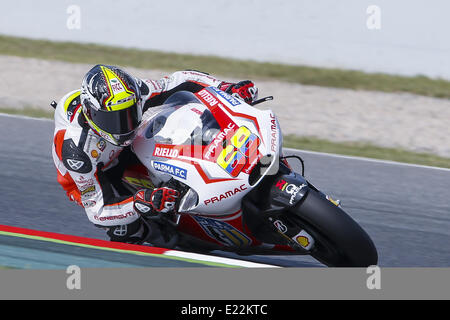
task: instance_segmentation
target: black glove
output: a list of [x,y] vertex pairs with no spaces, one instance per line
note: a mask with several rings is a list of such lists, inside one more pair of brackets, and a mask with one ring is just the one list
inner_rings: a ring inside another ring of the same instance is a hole
[[223,90],[231,95],[244,100],[246,103],[250,104],[256,100],[258,95],[258,90],[255,86],[253,82],[249,80],[244,80],[246,81],[241,81],[235,84],[231,83],[223,82],[219,85],[219,89]]
[[153,190],[149,189],[144,189],[137,191],[134,197],[134,210],[138,213],[144,216],[149,215],[156,215],[160,213],[167,213],[175,211],[176,204],[180,194],[177,190],[166,187],[158,188]]

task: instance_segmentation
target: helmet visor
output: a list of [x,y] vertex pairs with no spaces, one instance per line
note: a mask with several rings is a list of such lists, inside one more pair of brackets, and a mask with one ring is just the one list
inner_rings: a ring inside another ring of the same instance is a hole
[[102,130],[115,136],[117,135],[124,136],[133,132],[137,127],[140,123],[142,116],[140,108],[135,104],[134,105],[125,109],[114,111],[108,111],[96,110],[90,107],[90,117],[95,125],[99,127]]

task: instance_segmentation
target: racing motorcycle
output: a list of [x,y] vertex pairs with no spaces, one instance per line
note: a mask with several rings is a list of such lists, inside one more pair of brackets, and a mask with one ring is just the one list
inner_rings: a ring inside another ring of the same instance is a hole
[[[336,267],[365,267],[377,264],[378,257],[376,248],[367,233],[341,208],[340,204],[323,193],[304,178],[304,168],[302,159],[296,156],[284,157],[282,151],[282,136],[280,126],[274,113],[270,110],[259,110],[252,105],[271,99],[267,97],[250,105],[214,87],[207,87],[196,93],[184,91],[178,92],[169,97],[162,106],[149,109],[144,115],[143,120],[137,131],[132,147],[141,164],[130,167],[124,172],[123,181],[132,191],[144,188],[170,186],[180,190],[180,199],[175,213],[141,217],[152,227],[158,226],[162,236],[149,241],[151,245],[197,252],[207,252],[215,250],[229,251],[244,255],[309,255],[327,266]],[[302,173],[294,172],[288,161],[289,157],[302,161]]]

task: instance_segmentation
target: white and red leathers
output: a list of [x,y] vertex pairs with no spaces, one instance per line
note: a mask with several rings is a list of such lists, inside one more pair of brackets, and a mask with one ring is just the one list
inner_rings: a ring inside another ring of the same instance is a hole
[[[96,225],[104,227],[127,225],[137,220],[139,216],[133,209],[133,195],[121,195],[112,178],[115,168],[119,167],[122,157],[128,157],[129,148],[119,147],[108,142],[91,129],[84,117],[80,100],[80,90],[75,90],[64,96],[57,105],[55,112],[55,122],[54,141],[52,150],[54,162],[58,173],[58,181],[62,186],[71,200],[84,207],[89,220]],[[219,87],[226,83],[204,73],[193,71],[179,71],[158,81],[136,79],[141,90],[143,113],[150,107],[161,105],[172,93],[182,90],[196,92],[207,86],[214,86]]]

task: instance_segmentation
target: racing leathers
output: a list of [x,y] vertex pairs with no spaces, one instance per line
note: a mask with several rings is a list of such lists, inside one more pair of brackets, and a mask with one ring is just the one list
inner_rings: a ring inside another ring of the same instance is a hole
[[[106,228],[111,240],[136,243],[145,236],[146,231],[144,226],[140,223],[139,215],[134,208],[134,196],[121,185],[121,178],[125,165],[137,160],[129,147],[121,147],[112,144],[91,129],[83,114],[80,98],[80,90],[75,90],[65,95],[56,106],[55,115],[55,128],[52,152],[55,165],[57,169],[57,179],[66,192],[68,197],[84,208],[89,220],[97,226]],[[219,80],[207,74],[190,70],[176,72],[157,81],[136,79],[141,92],[143,112],[152,107],[161,105],[172,93],[183,90],[197,92],[207,86],[214,86],[234,94],[238,94],[249,101],[247,92],[241,94],[238,90],[247,90],[247,85],[239,86]],[[252,96],[257,92],[251,91]]]

